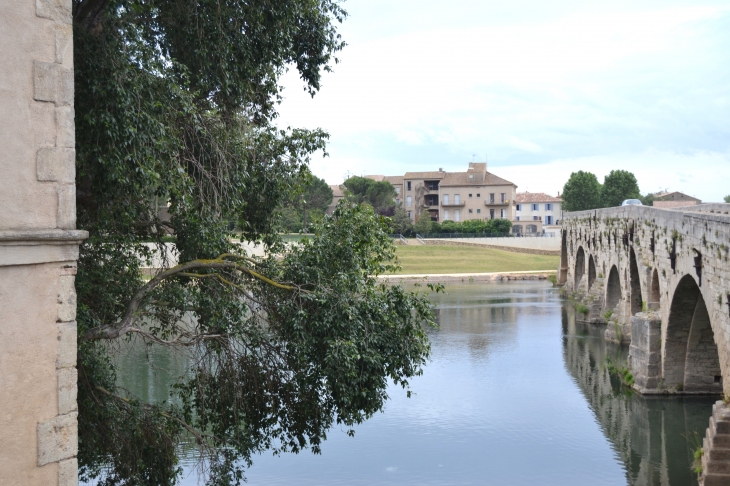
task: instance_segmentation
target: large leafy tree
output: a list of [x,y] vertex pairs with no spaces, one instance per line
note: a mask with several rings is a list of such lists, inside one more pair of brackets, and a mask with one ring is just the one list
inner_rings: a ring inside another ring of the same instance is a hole
[[391,216],[394,214],[396,192],[393,186],[387,181],[376,181],[372,179],[358,176],[354,176],[347,179],[343,184],[345,186],[348,199],[358,204],[365,203],[370,205],[380,214]]
[[605,176],[601,191],[601,201],[602,207],[607,207],[620,206],[623,201],[627,199],[638,199],[642,198],[636,178],[632,172],[621,170],[612,170],[609,174]]
[[581,171],[571,173],[569,180],[565,184],[563,188],[563,209],[567,211],[579,211],[593,209],[601,207],[601,186],[595,175],[589,172]]
[[333,192],[326,181],[316,176],[311,176],[302,182],[300,189],[291,191],[280,210],[282,217],[282,227],[287,231],[298,231],[321,219],[333,199]]
[[[270,255],[282,254],[275,209],[308,177],[308,154],[324,149],[327,136],[322,130],[277,129],[272,125],[280,90],[277,79],[290,66],[297,70],[312,95],[319,89],[321,71],[329,68],[342,44],[335,27],[346,15],[336,0],[73,0],[76,98],[78,225],[91,235],[80,252],[77,280],[78,334],[79,463],[82,479],[97,477],[101,484],[174,484],[185,449],[196,448],[211,484],[239,483],[252,455],[260,450],[297,451],[310,446],[316,453],[332,424],[355,425],[383,408],[388,379],[407,387],[409,378],[420,373],[429,345],[422,324],[433,321],[426,298],[378,283],[375,276],[391,269],[394,255],[384,222],[367,207],[341,207],[316,228],[315,235],[278,257],[252,258],[232,241],[234,236],[266,244]],[[115,350],[132,339],[141,346],[166,348],[186,359],[187,372],[175,378],[170,396],[160,402],[145,401],[118,386]],[[163,261],[161,268],[145,281],[141,269],[152,265],[152,256]],[[157,208],[170,205],[163,218]]]
[[724,197],[724,202],[726,203],[730,203],[730,195],[728,195]]

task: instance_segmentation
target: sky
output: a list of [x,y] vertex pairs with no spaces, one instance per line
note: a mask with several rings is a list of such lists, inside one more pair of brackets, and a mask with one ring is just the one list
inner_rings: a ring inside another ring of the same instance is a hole
[[596,173],[600,182],[613,169],[629,170],[636,174],[642,193],[676,189],[706,201],[721,201],[730,191],[730,1],[661,1],[511,0],[349,0],[343,4],[349,15],[339,29],[347,45],[338,55],[340,62],[323,77],[321,91],[312,98],[306,93],[295,69],[281,78],[285,89],[278,122],[281,127],[324,128],[330,135],[327,158],[315,153],[311,163],[312,172],[332,184],[340,184],[348,175],[401,175],[407,171],[438,170],[465,171],[469,161],[488,162],[488,170],[517,184],[519,191],[558,193],[573,171],[584,170]]

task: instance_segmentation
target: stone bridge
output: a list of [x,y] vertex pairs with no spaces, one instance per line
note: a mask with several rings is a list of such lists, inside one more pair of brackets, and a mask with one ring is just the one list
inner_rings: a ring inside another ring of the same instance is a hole
[[[558,282],[575,301],[580,319],[591,324],[606,326],[604,335],[607,340],[630,346],[628,365],[633,374],[637,391],[646,394],[713,394],[730,397],[730,204],[707,204],[671,210],[639,206],[620,207],[564,214]],[[715,406],[704,443],[703,474],[704,485],[730,484],[730,409],[720,402]]]

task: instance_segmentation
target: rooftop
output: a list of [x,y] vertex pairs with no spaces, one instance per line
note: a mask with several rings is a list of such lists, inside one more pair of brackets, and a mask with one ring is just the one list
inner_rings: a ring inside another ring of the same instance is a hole
[[552,202],[562,202],[562,198],[558,197],[554,197],[544,193],[534,193],[525,192],[521,193],[517,193],[514,202],[517,203],[529,203]]

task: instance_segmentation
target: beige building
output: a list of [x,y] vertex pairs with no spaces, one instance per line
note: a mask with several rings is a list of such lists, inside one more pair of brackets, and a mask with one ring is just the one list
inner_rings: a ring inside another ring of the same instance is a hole
[[451,220],[456,222],[477,219],[482,220],[500,218],[513,220],[515,214],[513,203],[517,186],[513,183],[488,172],[486,163],[470,163],[467,172],[446,172],[442,169],[428,172],[408,172],[403,176],[393,176],[371,175],[367,177],[377,181],[388,180],[396,189],[396,203],[403,206],[414,222],[424,209],[430,213],[432,220],[439,221]]
[[79,245],[87,234],[75,229],[75,157],[73,60],[71,0],[2,0],[0,4],[0,143],[2,150],[0,169],[0,339],[0,485],[72,486],[77,484],[76,317],[76,298],[74,283]]
[[680,192],[678,190],[673,192],[666,192],[655,194],[655,198],[652,204],[654,207],[663,208],[675,208],[691,206],[701,204],[701,200]]

